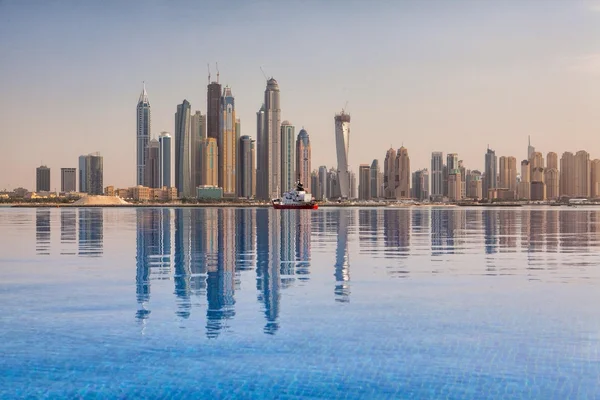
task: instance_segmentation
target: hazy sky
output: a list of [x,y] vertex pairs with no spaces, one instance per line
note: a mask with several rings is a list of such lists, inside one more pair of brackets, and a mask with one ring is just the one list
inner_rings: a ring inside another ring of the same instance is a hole
[[593,158],[600,157],[600,2],[560,0],[509,1],[382,1],[136,1],[0,0],[0,189],[21,186],[35,190],[35,168],[42,162],[52,168],[52,188],[60,189],[60,167],[77,167],[78,155],[100,151],[104,157],[104,183],[123,187],[135,184],[135,108],[142,85],[145,80],[152,108],[152,135],[173,130],[176,105],[186,98],[194,110],[206,111],[207,63],[219,62],[221,83],[231,85],[243,133],[256,137],[256,113],[263,101],[265,82],[260,65],[281,84],[282,118],[308,131],[312,145],[312,166],[335,166],[334,115],[347,103],[351,116],[350,163],[357,173],[359,164],[383,159],[389,146],[407,146],[413,170],[429,166],[431,151],[457,152],[468,168],[482,168],[488,143],[498,154],[525,158],[528,134],[541,152],[588,150]]

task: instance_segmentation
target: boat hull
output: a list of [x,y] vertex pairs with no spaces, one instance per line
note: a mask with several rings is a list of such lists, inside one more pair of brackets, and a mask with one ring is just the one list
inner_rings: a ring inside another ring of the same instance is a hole
[[283,204],[273,203],[273,207],[276,209],[318,209],[318,204],[314,203],[300,204]]

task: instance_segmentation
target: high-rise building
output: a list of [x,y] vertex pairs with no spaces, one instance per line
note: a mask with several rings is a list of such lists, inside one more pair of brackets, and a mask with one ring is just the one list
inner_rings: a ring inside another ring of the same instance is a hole
[[255,196],[255,189],[256,185],[255,181],[256,177],[255,160],[256,155],[255,146],[255,142],[249,135],[245,135],[239,138],[239,171],[238,169],[239,176],[239,190],[238,197],[251,198]]
[[218,186],[218,148],[216,139],[212,138],[207,138],[200,141],[199,162],[199,168],[201,172],[200,177],[199,186]]
[[520,199],[528,200],[532,197],[530,195],[531,185],[531,181],[530,177],[531,173],[530,163],[529,160],[523,160],[521,163],[521,170],[520,181],[518,184],[518,193],[517,197]]
[[349,150],[350,122],[351,118],[343,109],[340,114],[336,114],[334,118],[335,122],[335,132],[336,144],[337,162],[338,182],[341,198],[349,198],[350,194],[350,189],[349,160],[348,161]]
[[466,198],[466,179],[467,171],[465,167],[464,166],[463,160],[459,160],[458,163],[458,169],[460,173],[461,177],[461,198]]
[[155,139],[151,139],[148,144],[146,151],[146,160],[145,181],[144,186],[151,188],[159,188],[160,182],[160,175],[159,177],[160,169],[159,159],[160,153],[159,141]]
[[49,191],[51,186],[50,183],[50,168],[44,165],[36,168],[36,192]]
[[467,175],[467,197],[474,199],[483,199],[482,180],[482,175],[480,171],[476,170],[471,170]]
[[590,197],[595,199],[600,197],[600,159],[595,159],[591,161],[590,180]]
[[261,109],[257,115],[257,123],[263,121],[264,125],[260,127],[257,133],[258,143],[258,155],[259,175],[258,179],[261,191],[258,195],[259,198],[268,200],[269,199],[279,197],[281,181],[281,161],[280,154],[281,150],[280,143],[281,112],[280,103],[280,89],[276,80],[272,78],[268,80],[265,95],[264,110]]
[[546,167],[547,169],[551,169],[553,168],[558,169],[559,165],[558,164],[558,158],[557,153],[553,152],[549,152],[547,153],[546,162]]
[[192,187],[195,188],[201,184],[203,171],[201,165],[202,154],[200,154],[203,148],[203,142],[207,137],[206,128],[207,130],[206,115],[202,115],[200,111],[196,111],[190,118],[190,155],[191,165]]
[[432,152],[431,163],[431,195],[434,199],[438,200],[443,197],[443,152]]
[[379,164],[377,159],[374,159],[371,164],[370,169],[371,177],[370,198],[375,199],[380,197],[381,187],[383,183],[381,176]]
[[311,148],[309,136],[306,130],[303,127],[300,131],[296,140],[296,171],[297,179],[304,183],[306,191],[312,194],[311,179],[310,181],[311,165]]
[[223,91],[223,95],[221,98],[221,118],[220,126],[221,130],[220,134],[221,138],[217,145],[219,149],[219,186],[223,188],[223,195],[227,197],[235,197],[237,185],[236,178],[236,166],[237,162],[236,147],[237,149],[236,133],[235,101],[230,87],[226,86]]
[[171,172],[172,166],[171,159],[172,155],[171,144],[171,136],[166,132],[161,132],[159,139],[159,187],[171,187]]
[[517,188],[517,167],[516,158],[514,157],[501,156],[499,159],[499,188],[507,189],[513,192],[516,196]]
[[530,162],[530,175],[531,183],[530,196],[531,200],[535,200],[538,201],[546,199],[546,190],[544,180],[544,159],[542,153],[538,152],[533,152],[529,160]]
[[396,188],[396,199],[407,199],[411,197],[410,184],[411,177],[410,166],[410,160],[407,149],[403,146],[397,151],[397,154],[395,164]]
[[317,170],[311,172],[311,182],[312,194],[313,198],[318,200],[322,200],[321,188],[320,188],[318,172]]
[[371,200],[371,167],[367,164],[361,164],[359,167],[359,176],[358,199],[360,200]]
[[429,174],[427,169],[416,170],[412,175],[412,197],[420,201],[427,200],[429,197]]
[[[236,192],[237,197],[241,191],[240,180],[240,173],[241,175],[240,167],[241,169],[240,162],[240,158],[238,154],[239,152],[239,147],[241,135],[241,123],[239,118],[236,118],[235,125],[236,160],[235,170]],[[254,188],[256,187],[256,181],[254,176],[253,184]],[[256,167],[253,167],[254,173],[256,173]],[[255,195],[255,188],[254,192],[253,196]],[[253,143],[253,149],[255,146]]]
[[582,150],[575,153],[575,175],[576,179],[575,186],[575,196],[583,198],[587,198],[590,196],[591,170],[591,165],[590,156],[588,152]]
[[544,172],[544,179],[546,186],[546,198],[549,200],[554,200],[559,198],[559,172],[557,168],[547,168]]
[[146,155],[146,148],[150,139],[151,133],[151,109],[144,83],[143,89],[139,97],[137,105],[137,131],[136,135],[137,141],[136,145],[137,149],[136,167],[137,185],[145,185]]
[[326,166],[320,166],[318,172],[318,179],[320,191],[320,197],[318,197],[319,200],[323,200],[327,198],[328,198],[328,171]]
[[532,156],[535,151],[535,147],[531,146],[530,136],[528,136],[528,144],[527,159],[530,160]]
[[561,157],[560,164],[560,177],[559,181],[560,189],[560,196],[572,197],[576,197],[575,182],[576,178],[575,167],[575,156],[570,152],[564,152]]
[[191,108],[190,104],[187,100],[183,100],[183,102],[177,106],[177,111],[175,115],[175,185],[177,189],[179,197],[196,197],[192,173],[191,144],[191,132],[190,117]]
[[295,136],[295,127],[285,120],[281,125],[281,136],[280,140],[281,146],[281,175],[280,192],[285,192],[294,189],[297,178],[295,169],[296,165]]
[[220,146],[219,136],[221,131],[220,127],[221,117],[221,99],[222,89],[217,78],[217,82],[211,82],[207,87],[207,116],[206,114],[207,126],[206,130],[208,138],[214,138],[217,142],[217,146]]
[[103,157],[98,153],[92,153],[92,154],[81,156],[79,157],[80,177],[80,192],[95,195],[103,195]]
[[77,190],[76,181],[76,168],[61,168],[61,192],[66,193],[70,192],[74,192]]
[[484,198],[489,198],[489,190],[497,188],[497,158],[494,151],[488,148],[485,157],[485,185],[483,194]]
[[256,197],[262,199],[268,199],[267,188],[266,189],[267,181],[267,177],[265,172],[267,168],[268,159],[267,142],[264,132],[265,126],[265,106],[263,104],[257,113],[257,141],[256,146],[257,150],[256,171]]
[[356,174],[351,170],[349,171],[350,181],[350,194],[349,199],[354,199],[358,198],[358,188]]
[[384,193],[384,197],[387,199],[396,199],[396,194],[395,190],[396,186],[395,178],[396,174],[395,170],[396,166],[396,152],[392,147],[386,152],[386,156],[384,162],[384,175],[383,179]]
[[450,174],[450,171],[457,169],[458,169],[458,161],[459,161],[457,153],[448,153],[447,156],[447,160],[446,165],[448,169],[448,174]]
[[457,169],[450,169],[448,176],[448,199],[451,201],[457,201],[461,200],[461,190],[462,184],[460,171]]

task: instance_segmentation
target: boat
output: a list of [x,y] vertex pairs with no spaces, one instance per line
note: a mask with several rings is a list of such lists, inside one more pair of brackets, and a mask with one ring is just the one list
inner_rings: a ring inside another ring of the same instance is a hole
[[303,186],[303,184],[298,181],[295,189],[284,193],[282,197],[277,199],[272,199],[272,204],[275,209],[318,209],[318,205],[312,197],[312,195],[306,192]]

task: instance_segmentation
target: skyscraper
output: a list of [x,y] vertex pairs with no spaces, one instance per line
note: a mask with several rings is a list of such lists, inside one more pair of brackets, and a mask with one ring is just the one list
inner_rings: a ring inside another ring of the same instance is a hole
[[260,168],[261,193],[259,193],[259,198],[267,200],[273,198],[279,197],[281,181],[281,159],[280,154],[281,150],[280,143],[281,112],[280,103],[280,89],[276,80],[272,78],[268,80],[265,92],[264,111],[264,117],[260,115],[262,109],[257,116],[258,121],[263,120],[264,122],[263,128],[259,130],[258,156],[258,160]]
[[530,200],[531,180],[530,176],[531,172],[530,164],[529,160],[523,160],[521,163],[521,170],[520,181],[518,185],[518,199]]
[[190,153],[192,176],[192,187],[194,188],[201,185],[203,171],[201,165],[201,159],[202,157],[200,153],[203,147],[202,143],[207,137],[207,130],[206,115],[202,115],[200,111],[196,111],[190,118],[190,125],[191,129],[190,138]]
[[92,153],[92,154],[81,156],[79,157],[80,175],[80,192],[95,195],[103,195],[103,157],[98,153]]
[[50,191],[50,168],[44,165],[36,168],[36,192]]
[[296,176],[299,181],[303,183],[307,192],[312,193],[311,181],[310,177],[311,171],[311,147],[308,133],[303,127],[297,136],[296,145]]
[[240,136],[239,145],[239,178],[239,185],[240,189],[238,195],[239,197],[250,198],[255,197],[255,181],[256,177],[255,160],[256,155],[255,148],[255,142],[249,135]]
[[220,143],[217,144],[219,151],[218,161],[219,169],[218,177],[219,181],[219,186],[223,188],[223,194],[227,197],[234,197],[236,193],[236,149],[237,145],[236,140],[236,129],[235,106],[234,98],[230,87],[226,86],[223,91],[220,109],[221,118],[220,125]]
[[429,174],[427,169],[424,169],[416,171],[412,174],[412,197],[416,199],[421,201],[429,199]]
[[138,185],[144,185],[145,183],[146,150],[151,134],[151,109],[144,83],[143,89],[139,97],[137,108],[137,157],[137,163],[136,161],[137,169],[136,174],[137,178],[136,183]]
[[410,159],[408,155],[408,151],[403,145],[397,152],[395,173],[396,175],[396,199],[407,199],[411,197],[410,186],[411,173],[410,170]]
[[547,169],[549,169],[553,168],[558,169],[558,160],[557,153],[553,152],[548,152],[547,155],[546,160],[547,166],[546,164]]
[[395,170],[396,166],[396,152],[392,147],[386,152],[386,156],[384,162],[384,176],[383,180],[384,192],[384,197],[387,199],[395,199],[396,195],[395,191],[396,185],[395,178],[396,174]]
[[544,159],[542,153],[538,152],[533,152],[530,158],[530,173],[531,183],[530,196],[531,200],[546,200],[546,190],[544,180]]
[[219,137],[221,131],[220,127],[221,115],[220,111],[221,99],[221,85],[219,84],[217,78],[217,82],[212,82],[207,86],[207,136],[210,138],[214,138],[217,142],[217,146],[220,146],[220,141]]
[[533,146],[531,146],[530,136],[528,136],[528,144],[527,159],[530,160],[533,155],[533,154],[535,151],[535,147]]
[[595,159],[591,161],[591,167],[590,180],[591,182],[590,187],[590,197],[595,199],[600,197],[600,159]]
[[283,192],[291,190],[295,187],[295,183],[297,178],[295,169],[296,165],[295,138],[295,127],[285,120],[281,125],[281,140],[280,138],[281,146],[281,176],[280,191]]
[[327,198],[328,196],[328,174],[327,167],[325,166],[320,166],[318,172],[318,180],[319,184],[320,194],[319,200],[323,200]]
[[204,186],[218,186],[218,148],[216,139],[212,138],[207,138],[200,141],[199,161],[199,169],[201,172],[199,185]]
[[371,181],[370,196],[373,200],[380,197],[381,187],[383,183],[381,176],[379,164],[377,159],[374,159],[371,164],[370,168],[371,176]]
[[267,191],[267,178],[266,173],[268,161],[267,141],[264,133],[265,131],[265,105],[263,104],[257,113],[257,142],[256,144],[257,148],[256,177],[256,197],[262,199],[268,199],[269,197]]
[[164,187],[162,186],[170,187],[172,186],[171,181],[171,172],[172,166],[171,159],[172,155],[171,144],[171,136],[166,132],[161,132],[159,139],[159,187]]
[[343,110],[340,114],[336,114],[334,118],[335,122],[335,132],[337,156],[337,163],[338,183],[340,190],[340,198],[350,198],[350,177],[348,168],[349,164],[348,156],[349,154],[350,119],[350,115]]
[[591,171],[591,164],[590,157],[589,153],[583,150],[579,150],[575,155],[575,174],[576,178],[575,187],[575,194],[577,197],[588,198],[590,195]]
[[431,163],[431,196],[439,201],[443,196],[443,152],[432,152]]
[[74,192],[77,190],[76,183],[76,168],[61,168],[61,192],[66,193],[70,192]]
[[497,188],[497,158],[494,151],[488,148],[485,157],[485,186],[483,189],[483,194],[484,198],[489,198],[489,190]]
[[190,115],[191,109],[190,104],[187,100],[183,100],[183,102],[177,106],[177,111],[175,115],[175,185],[177,189],[179,197],[195,197],[192,174],[191,155],[191,136]]
[[148,144],[146,151],[147,152],[146,157],[145,184],[144,185],[150,188],[159,188],[160,182],[160,164],[159,160],[160,152],[159,142],[155,139],[151,139]]
[[564,152],[561,157],[560,164],[560,176],[559,180],[560,190],[560,196],[572,197],[576,196],[575,185],[576,174],[575,173],[575,156],[570,152]]
[[367,164],[361,164],[359,167],[359,177],[358,200],[371,200],[371,167]]
[[516,196],[517,187],[516,189],[517,181],[517,166],[515,157],[505,156],[501,156],[499,160],[499,188],[507,189],[514,192],[512,193]]

